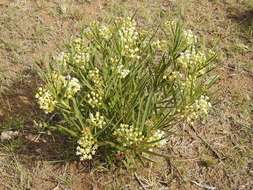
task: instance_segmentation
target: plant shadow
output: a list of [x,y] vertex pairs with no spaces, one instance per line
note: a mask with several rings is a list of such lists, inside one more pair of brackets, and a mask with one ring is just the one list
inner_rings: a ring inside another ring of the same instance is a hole
[[235,9],[227,10],[231,13],[227,17],[233,21],[237,22],[237,23],[245,28],[252,27],[253,25],[253,8],[251,11],[250,9],[241,11],[241,10]]
[[11,119],[19,117],[23,117],[28,119],[29,120],[37,114],[38,114],[38,110],[35,101],[35,97],[34,97],[36,89],[39,83],[39,81],[34,71],[30,69],[26,69],[19,74],[20,77],[12,79],[4,92],[0,94],[0,124],[6,122]]
[[27,164],[32,165],[36,163],[36,161],[49,161],[53,163],[58,163],[75,162],[77,159],[75,153],[75,145],[66,137],[56,133],[51,133],[35,124],[36,122],[48,120],[52,116],[43,114],[36,103],[35,94],[37,89],[41,82],[35,72],[31,70],[24,70],[20,75],[26,77],[21,79],[14,79],[8,89],[0,97],[0,136],[2,131],[18,131],[19,133],[17,138],[0,142],[1,147],[6,147],[14,153],[24,159]]

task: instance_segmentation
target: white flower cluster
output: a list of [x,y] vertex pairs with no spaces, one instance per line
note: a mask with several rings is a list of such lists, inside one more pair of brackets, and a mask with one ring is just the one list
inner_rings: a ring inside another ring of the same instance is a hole
[[186,107],[188,110],[187,109],[186,119],[187,123],[193,124],[193,121],[199,118],[201,118],[205,117],[208,113],[209,110],[212,106],[210,102],[209,101],[209,97],[207,96],[202,96],[197,100],[195,101],[193,105]]
[[99,33],[102,37],[103,38],[106,40],[109,40],[112,36],[112,32],[109,27],[102,25],[99,29]]
[[119,61],[120,60],[116,57],[112,57],[110,58],[110,62],[112,65],[116,65]]
[[64,66],[68,65],[67,64],[68,59],[69,57],[68,53],[62,52],[60,52],[55,58],[56,61]]
[[139,35],[136,29],[136,22],[130,19],[132,18],[128,17],[127,19],[123,20],[123,22],[120,31],[119,29],[119,34],[120,40],[122,47],[122,55],[124,55],[128,57],[133,58],[139,59],[141,57],[138,55],[139,51],[139,47],[138,49],[136,42],[137,44],[138,37]]
[[165,138],[165,132],[161,130],[157,129],[159,130],[157,130],[153,133],[151,137],[149,137],[148,142],[153,143],[153,145],[152,143],[153,147],[161,147],[165,145],[166,145],[167,142]]
[[197,44],[197,36],[193,34],[194,33],[190,30],[187,30],[183,31],[183,34],[185,38],[186,42],[189,47],[194,49],[195,47],[196,42]]
[[91,160],[93,155],[95,155],[96,151],[98,147],[98,146],[95,139],[90,132],[91,131],[85,130],[84,130],[82,135],[81,138],[77,141],[78,145],[76,151],[76,155],[78,155],[79,156],[81,161],[86,160]]
[[88,103],[92,106],[90,107],[96,108],[94,107],[100,106],[102,105],[101,100],[102,102],[102,97],[99,92],[98,94],[96,91],[92,91],[87,95],[88,101]]
[[180,80],[182,80],[183,76],[183,74],[177,71],[174,71],[172,72],[168,75],[165,74],[163,77],[163,79],[167,80],[167,79],[171,81]]
[[38,91],[35,96],[38,100],[38,102],[41,110],[42,108],[45,112],[46,113],[50,113],[54,111],[56,104],[57,103],[55,99],[51,93],[49,92],[50,91],[43,88],[41,86],[38,90]]
[[[72,59],[74,64],[79,66],[79,67],[83,69],[86,66],[84,65],[90,61],[91,54],[90,56],[90,48],[86,46],[85,45],[84,41],[80,38],[76,38],[73,42],[72,44],[74,52],[73,51]],[[70,54],[68,54],[68,59],[70,59]]]
[[67,87],[66,88],[64,96],[65,97],[68,99],[71,99],[79,90],[80,92],[81,87],[78,79],[73,77],[67,76],[65,81],[65,85],[63,85]]
[[200,113],[202,113],[202,115],[207,115],[209,110],[212,106],[210,102],[209,101],[210,98],[208,96],[204,96],[202,95],[199,100],[196,100],[194,106],[195,104],[195,110],[199,112]]
[[153,41],[151,44],[151,47],[154,49],[161,49],[161,44],[160,40],[155,40],[157,41]]
[[97,111],[95,115],[91,113],[90,114],[88,122],[90,122],[90,124],[98,128],[102,129],[106,124],[105,117],[103,116],[98,112]]
[[88,76],[88,77],[94,84],[97,88],[102,88],[103,84],[103,81],[101,77],[100,78],[99,70],[97,68],[93,68],[95,69],[89,71]]
[[[159,40],[158,38],[158,40],[151,42],[151,46],[154,50],[158,50],[165,51],[168,49],[168,42],[165,40]],[[149,40],[145,40],[144,44],[145,42],[144,46],[148,45],[150,43]]]
[[55,72],[54,72],[51,77],[51,79],[53,83],[54,88],[56,88],[58,94],[59,93],[63,92],[64,94],[63,93],[64,98],[71,99],[79,90],[80,92],[81,86],[78,79],[74,77],[69,76],[64,76]]
[[170,20],[166,22],[165,21],[165,25],[166,29],[170,29],[168,30],[175,29],[176,28],[177,22],[174,20]]
[[89,49],[87,48],[81,52],[76,52],[74,56],[73,57],[74,62],[76,65],[80,65],[80,68],[84,68],[85,64],[90,61],[90,56]]
[[99,71],[96,67],[94,70],[90,70],[88,74],[88,78],[94,83],[94,87],[96,87],[87,95],[88,101],[88,103],[94,108],[98,106],[101,106],[104,92],[103,87],[103,81],[100,75],[99,76]]
[[201,52],[196,52],[195,50],[189,51],[191,50],[186,50],[185,52],[181,53],[180,57],[178,58],[178,62],[181,66],[181,67],[185,69],[188,68],[193,68],[198,65],[202,65],[206,60],[206,58],[205,54]]
[[142,142],[144,140],[144,136],[142,132],[137,128],[134,127],[134,126],[126,124],[120,124],[119,128],[116,129],[113,134],[117,139],[120,143],[122,143],[124,147],[126,147],[130,146],[134,144],[138,144]]
[[[78,91],[80,91],[81,87],[81,86],[78,79],[70,76],[66,76],[66,77],[55,72],[53,72],[51,76],[52,84],[53,82],[53,87],[45,86],[38,89],[38,91],[35,96],[38,100],[41,109],[43,109],[46,113],[50,113],[54,111],[57,102],[56,100],[58,95],[62,93],[64,98],[69,99],[73,98]],[[55,92],[53,92],[49,90],[53,90]]]
[[120,78],[124,78],[129,74],[130,70],[129,69],[125,69],[123,65],[121,64],[117,66],[117,72],[120,76]]
[[[195,49],[195,45],[197,44],[197,36],[191,31],[193,30],[183,30],[182,32],[182,36],[187,46],[187,49]],[[178,22],[174,20],[170,20],[172,21],[167,21],[165,24],[165,29],[171,33],[175,33],[177,26],[177,25],[180,26],[180,22],[179,25],[177,24]]]
[[73,40],[72,45],[74,49],[78,52],[82,51],[82,50],[84,47],[84,43],[83,39],[79,38],[77,38]]

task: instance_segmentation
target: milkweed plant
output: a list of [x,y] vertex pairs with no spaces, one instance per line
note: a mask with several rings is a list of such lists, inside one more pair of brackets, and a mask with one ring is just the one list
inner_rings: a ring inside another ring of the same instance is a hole
[[124,159],[143,160],[165,145],[169,135],[169,129],[182,121],[192,126],[196,121],[206,116],[211,106],[207,92],[214,82],[214,77],[208,74],[214,67],[215,53],[209,50],[201,50],[197,37],[189,30],[184,30],[180,22],[170,21],[162,24],[152,32],[138,26],[132,17],[126,18],[117,18],[106,25],[96,22],[92,23],[89,27],[82,31],[79,37],[71,41],[67,46],[66,50],[57,56],[40,75],[44,82],[43,86],[39,87],[36,96],[39,106],[47,114],[55,113],[58,117],[57,121],[53,122],[53,129],[67,134],[76,146],[76,154],[82,160],[91,160],[100,152],[110,159],[114,159],[120,154]]

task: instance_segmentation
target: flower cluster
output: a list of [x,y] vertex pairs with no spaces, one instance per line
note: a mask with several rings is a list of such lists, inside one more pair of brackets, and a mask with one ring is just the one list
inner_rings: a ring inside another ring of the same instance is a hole
[[163,79],[167,80],[167,79],[171,81],[180,80],[184,79],[183,78],[183,74],[177,71],[175,71],[171,72],[169,75],[165,75],[164,74]]
[[120,143],[122,143],[123,146],[126,147],[130,146],[134,144],[135,145],[140,143],[144,140],[144,136],[142,132],[137,128],[132,125],[124,124],[120,124],[119,128],[116,129],[113,134],[115,134],[114,135]]
[[139,53],[139,49],[137,46],[138,33],[136,29],[136,22],[132,20],[131,19],[129,16],[128,18],[123,20],[122,23],[122,25],[119,31],[119,35],[122,48],[122,55],[127,57],[139,59],[141,57],[137,54]]
[[102,88],[103,84],[103,81],[99,73],[99,70],[97,68],[93,68],[95,69],[89,71],[88,76],[88,77],[94,84],[97,88]]
[[65,90],[64,98],[65,96],[67,99],[71,99],[79,90],[80,92],[81,87],[78,79],[73,77],[67,76],[65,81],[65,85],[64,85],[66,89]]
[[212,106],[210,102],[209,101],[209,97],[207,96],[202,96],[194,102],[195,103],[190,106],[188,106],[186,107],[187,111],[186,118],[187,123],[192,124],[193,124],[194,120],[205,117],[208,113],[209,110]]
[[38,91],[35,97],[39,100],[38,101],[40,108],[44,110],[46,114],[47,113],[50,113],[54,111],[56,104],[57,103],[55,99],[52,94],[51,94],[49,90],[43,89],[45,88],[40,87],[38,90]]
[[95,115],[91,113],[90,114],[88,121],[91,125],[101,129],[106,125],[105,117],[103,116],[98,112],[97,111]]
[[68,60],[72,60],[73,63],[71,64],[74,64],[78,66],[82,69],[84,69],[86,64],[90,61],[91,56],[90,52],[90,48],[89,47],[84,45],[85,44],[83,39],[79,38],[76,38],[72,43],[72,54],[68,54]]
[[93,155],[95,155],[96,151],[98,147],[98,144],[97,146],[96,142],[95,138],[94,138],[89,130],[83,130],[83,131],[80,138],[77,143],[78,143],[78,145],[76,151],[76,155],[78,155],[79,156],[81,161],[86,160],[91,160]]
[[179,59],[178,57],[178,62],[181,66],[183,69],[187,69],[196,68],[196,66],[201,66],[204,62],[205,64],[206,59],[206,55],[205,54],[201,52],[196,52],[195,50],[189,51],[191,50],[186,50],[185,52],[181,53]]
[[55,57],[56,62],[59,63],[65,67],[67,66],[67,63],[69,59],[69,54],[64,52],[60,52],[58,56]]
[[175,30],[177,26],[177,22],[174,20],[169,20],[165,22],[165,29],[171,31],[171,30]]
[[41,109],[43,109],[46,113],[50,113],[54,111],[57,103],[57,98],[58,100],[61,96],[64,98],[69,99],[73,98],[78,91],[80,91],[81,87],[81,86],[78,79],[70,76],[69,75],[64,77],[64,76],[59,74],[55,72],[53,72],[51,76],[52,85],[39,88],[37,93],[35,97],[37,98]]
[[96,68],[93,69],[95,70],[90,70],[88,74],[88,77],[94,85],[94,89],[90,91],[91,92],[87,95],[88,101],[88,103],[94,108],[98,106],[101,106],[104,92],[103,89],[103,81],[99,73],[99,70]]
[[153,134],[151,134],[153,135],[149,137],[148,142],[152,143],[151,145],[154,147],[161,147],[165,145],[166,145],[167,142],[165,138],[165,132],[161,130],[155,130]]
[[104,25],[102,25],[99,29],[99,34],[101,35],[103,39],[108,40],[112,37],[112,32],[109,27],[108,27]]
[[110,58],[110,62],[112,65],[116,65],[119,61],[120,60],[116,57],[112,57]]
[[95,91],[91,91],[87,96],[88,100],[87,100],[91,107],[94,108],[98,106],[101,106],[102,105],[101,101],[102,103],[102,96],[100,95],[101,94]]
[[90,58],[90,55],[88,47],[87,49],[84,50],[84,51],[76,53],[77,54],[73,55],[73,59],[75,64],[78,65],[80,65],[80,68],[84,69],[82,68],[84,68],[86,63],[89,62]]
[[121,64],[117,66],[117,71],[120,76],[120,78],[124,78],[129,74],[130,70],[129,69],[125,69],[123,65]]
[[197,36],[193,34],[194,33],[190,30],[184,30],[183,33],[184,37],[186,41],[187,46],[194,49],[197,42]]
[[55,89],[57,95],[63,93],[63,97],[69,99],[71,99],[79,90],[80,92],[81,86],[78,79],[74,77],[69,76],[71,75],[64,76],[55,72],[51,75],[51,79],[53,84],[53,88]]

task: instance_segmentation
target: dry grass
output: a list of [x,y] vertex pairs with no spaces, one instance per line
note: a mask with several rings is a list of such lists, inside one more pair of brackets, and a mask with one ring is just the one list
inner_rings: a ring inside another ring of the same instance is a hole
[[[169,189],[242,189],[253,189],[253,134],[252,130],[253,122],[253,37],[252,33],[253,21],[253,6],[251,0],[223,0],[188,0],[169,1],[161,0],[126,1],[108,0],[95,0],[90,3],[71,0],[36,1],[28,0],[2,0],[0,4],[0,70],[4,70],[1,82],[0,131],[6,128],[14,128],[19,130],[22,134],[18,139],[1,145],[0,156],[0,189],[28,189],[41,190],[48,189],[52,190],[71,189],[75,190],[84,189],[152,189],[156,190]],[[38,83],[34,69],[34,62],[45,62],[49,60],[51,55],[59,51],[72,35],[76,35],[80,29],[94,19],[103,20],[115,16],[134,14],[137,9],[136,16],[140,24],[150,27],[156,26],[161,20],[176,17],[181,18],[187,26],[200,36],[204,44],[215,49],[219,54],[219,59],[216,71],[221,77],[214,89],[215,106],[213,111],[205,124],[195,125],[195,131],[182,125],[170,140],[167,148],[161,151],[170,157],[164,160],[157,158],[157,164],[151,164],[127,171],[121,167],[109,169],[99,162],[81,164],[71,159],[70,148],[64,147],[67,141],[37,129],[31,121],[41,116],[33,99],[34,91]]]

